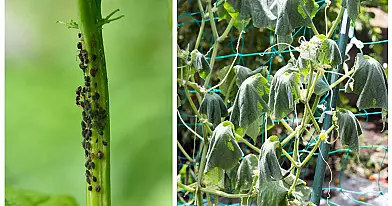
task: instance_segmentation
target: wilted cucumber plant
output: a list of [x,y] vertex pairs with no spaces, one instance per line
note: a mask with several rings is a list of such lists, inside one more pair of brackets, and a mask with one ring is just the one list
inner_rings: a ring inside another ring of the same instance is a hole
[[83,84],[76,88],[76,105],[82,109],[81,131],[82,140],[81,144],[84,150],[85,161],[84,168],[85,166],[86,198],[86,206],[111,206],[110,173],[110,129],[109,106],[109,99],[108,82],[102,32],[104,25],[122,17],[111,18],[119,9],[114,11],[106,17],[102,19],[101,10],[101,0],[78,0],[79,22],[72,21],[65,23],[69,28],[73,28],[79,30],[78,35],[79,40],[76,45],[78,52],[77,56],[80,61],[78,66],[83,74]]
[[[325,34],[320,34],[312,20],[320,7],[314,0],[278,0],[274,1],[256,0],[219,0],[213,4],[212,0],[197,0],[202,20],[194,48],[177,48],[177,88],[185,92],[185,98],[178,97],[178,108],[189,105],[201,128],[201,134],[186,124],[177,110],[178,118],[196,138],[201,141],[200,158],[192,158],[178,140],[178,148],[194,167],[186,166],[180,170],[177,179],[178,188],[194,194],[194,198],[189,198],[188,203],[204,204],[204,198],[210,206],[214,197],[216,206],[220,197],[241,199],[242,204],[251,204],[250,199],[257,198],[257,205],[273,206],[278,205],[290,205],[320,204],[316,201],[308,202],[311,191],[299,174],[322,144],[330,144],[338,138],[343,146],[358,154],[359,150],[359,137],[362,133],[360,123],[351,111],[329,105],[323,108],[320,121],[330,119],[331,125],[321,127],[315,117],[315,111],[319,107],[320,97],[329,91],[331,99],[336,96],[340,85],[345,83],[345,91],[354,93],[359,96],[356,106],[360,109],[381,108],[385,120],[387,109],[387,82],[385,72],[380,63],[370,56],[363,54],[360,46],[353,66],[350,70],[345,62],[347,41],[340,46],[332,38],[341,22],[340,35],[347,37],[348,29],[359,14],[360,0],[343,0],[340,5],[340,10],[332,25],[325,29]],[[268,49],[276,47],[280,51],[288,48],[291,59],[272,76],[263,66],[252,70],[241,65],[234,65],[238,56],[238,46],[247,25],[252,23],[255,28],[267,28],[273,30],[277,38],[277,43]],[[233,27],[240,31],[236,50],[237,54],[231,64],[220,68],[215,65],[216,57],[221,45]],[[274,126],[274,120],[278,122],[290,133],[283,140],[272,134],[259,149],[245,138],[250,137],[255,144],[261,134],[267,137],[267,131]],[[214,42],[210,50],[204,55],[198,50],[205,26],[208,17]],[[300,38],[299,46],[293,46],[292,34],[295,29],[303,26],[311,28],[315,35],[307,40],[305,37]],[[305,108],[301,120],[295,127],[290,126],[284,119],[288,114],[295,113],[298,106]],[[307,154],[299,154],[300,145],[307,141],[303,138],[310,131],[315,131],[315,137]],[[220,33],[214,20],[215,16],[228,21],[227,27]],[[283,170],[278,160],[282,155],[290,161],[291,167]],[[244,155],[239,143],[243,143],[253,150],[252,154]],[[293,138],[294,142],[292,151],[285,151],[284,146]],[[220,81],[215,85],[209,85],[215,74]],[[327,76],[328,72],[336,77],[329,82]],[[326,13],[331,2],[327,0],[324,8]],[[215,93],[214,89],[220,89],[222,95]],[[185,201],[179,193],[179,200]],[[192,99],[190,90],[195,93]],[[235,188],[228,192],[228,187]]]

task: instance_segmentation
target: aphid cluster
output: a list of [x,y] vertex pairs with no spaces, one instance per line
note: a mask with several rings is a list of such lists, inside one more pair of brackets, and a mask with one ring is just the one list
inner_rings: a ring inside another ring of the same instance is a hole
[[[103,132],[106,125],[106,121],[107,115],[106,110],[101,107],[98,101],[100,99],[100,95],[96,89],[98,84],[93,80],[98,70],[96,65],[89,67],[89,61],[96,61],[97,57],[95,54],[89,56],[88,52],[84,49],[82,36],[79,32],[78,37],[82,40],[76,44],[79,51],[78,57],[80,61],[79,66],[82,70],[84,74],[84,84],[76,88],[76,105],[81,107],[83,109],[82,114],[81,129],[82,127],[82,135],[83,139],[81,144],[85,152],[86,161],[85,163],[86,171],[85,173],[86,181],[89,185],[87,190],[92,191],[93,189],[93,183],[98,181],[97,177],[93,175],[96,168],[96,162],[103,158],[104,156],[103,152],[99,151],[95,154],[92,148],[92,144],[98,144],[100,138],[103,146],[107,146],[107,141],[103,139],[104,132]],[[96,182],[95,191],[98,192],[102,189]],[[93,131],[98,134],[93,137]],[[89,73],[85,71],[89,69]]]

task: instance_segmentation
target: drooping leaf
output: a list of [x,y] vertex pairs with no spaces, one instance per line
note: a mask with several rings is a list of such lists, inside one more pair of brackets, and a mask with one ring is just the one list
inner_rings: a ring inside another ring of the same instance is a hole
[[348,15],[353,22],[355,22],[357,18],[360,11],[360,0],[342,0],[342,6],[348,9],[347,10]]
[[269,87],[268,80],[263,77],[260,73],[258,73],[246,79],[241,85],[235,99],[232,112],[230,117],[230,121],[234,124],[236,128],[240,127],[244,129],[246,134],[247,129],[252,125],[252,128],[254,128],[255,121],[260,121],[260,118],[263,112],[270,112],[267,104],[267,100],[269,92]]
[[239,88],[243,82],[249,77],[254,75],[258,73],[261,73],[263,70],[266,71],[266,67],[260,67],[252,71],[252,70],[246,67],[240,66],[241,65],[236,65],[235,67],[234,65],[234,70],[237,76],[236,83]]
[[63,195],[48,195],[40,193],[33,191],[17,189],[10,188],[6,187],[5,192],[5,205],[8,206],[64,206],[76,206],[77,204],[76,200],[73,198],[69,196]]
[[224,1],[223,6],[219,6],[217,10],[218,20],[221,21],[225,19],[225,20],[229,21],[233,18],[234,19],[234,23],[233,25],[238,31],[242,31],[250,21],[250,19],[239,19],[239,13],[240,1],[230,0],[222,0],[220,1]]
[[[308,198],[311,193],[311,189],[310,188],[306,186],[306,182],[301,179],[298,179],[297,182],[295,189],[292,194],[294,196],[295,200],[299,202],[298,206],[299,205],[305,205],[305,202]],[[295,177],[295,175],[291,173],[286,177],[285,177],[283,181],[285,188],[289,189],[294,183]],[[284,175],[287,171],[283,169],[282,168],[282,173],[284,173]]]
[[228,170],[232,168],[236,165],[243,155],[243,153],[236,141],[233,133],[234,127],[230,122],[226,121],[219,124],[215,129],[212,136],[209,146],[207,154],[207,159],[205,171],[206,172],[216,167],[226,170]]
[[299,83],[300,85],[300,76],[297,68],[292,65],[292,63],[288,63],[287,65],[278,70],[272,80],[271,87],[271,91],[269,95],[269,100],[268,104],[272,111],[272,115],[273,115],[275,119],[281,119],[294,110],[296,104],[299,102],[300,94]]
[[256,170],[258,165],[258,159],[256,155],[252,154],[248,154],[242,160],[237,172],[236,187],[235,185],[236,191],[237,191],[241,193],[246,192],[250,190],[252,186],[253,180],[254,175],[253,170]]
[[375,108],[381,108],[385,109],[388,107],[387,88],[387,81],[382,65],[372,57],[358,53],[355,60],[354,67],[355,71],[352,77],[346,85],[346,92],[350,92],[352,90],[349,86],[354,78],[352,92],[360,96],[359,97],[356,104],[358,108],[362,109]]
[[330,39],[327,39],[325,35],[321,34],[322,35],[316,35],[311,38],[310,41],[303,41],[298,49],[300,53],[299,60],[300,66],[304,65],[303,61],[306,60],[319,64],[325,64],[335,67],[343,62],[340,53],[340,51],[336,42]]
[[213,123],[214,126],[216,126],[220,123],[221,123],[221,117],[225,117],[229,114],[228,113],[227,109],[222,99],[218,94],[214,93],[207,93],[204,98],[198,111],[202,114],[206,114],[209,122]]
[[[314,93],[317,95],[322,95],[326,93],[326,92],[330,90],[329,86],[328,85],[322,78],[323,77],[319,77],[316,82],[315,88],[314,89]],[[313,77],[316,78],[316,76]]]
[[[231,69],[226,79],[219,87],[219,88],[224,96],[227,96],[228,88],[229,90],[230,85],[232,82],[236,75],[234,69]],[[227,73],[230,67],[231,66],[226,66],[224,67],[218,71],[217,76],[220,81],[222,81]],[[229,96],[229,100],[233,102],[238,89],[237,85],[234,82],[231,88]]]
[[193,66],[199,74],[201,78],[205,79],[210,72],[211,70],[210,66],[203,54],[202,54],[197,50],[196,49],[191,52],[192,64]]
[[[240,15],[240,19],[245,19],[252,18],[253,25],[258,28],[269,28],[274,29],[277,36],[278,43],[286,43],[291,44],[292,40],[291,34],[294,30],[296,28],[303,26],[310,26],[311,20],[315,15],[317,11],[318,5],[314,0],[242,0],[241,2]],[[279,50],[284,50],[288,46],[279,45]]]
[[349,147],[353,152],[358,153],[359,149],[359,137],[362,133],[362,129],[360,124],[358,120],[352,112],[348,110],[340,108],[341,109],[338,109],[336,113],[337,121],[339,128],[339,135],[341,139],[341,144]]
[[259,177],[259,181],[267,181],[280,180],[284,177],[283,176],[280,171],[281,169],[278,159],[280,157],[282,150],[281,145],[277,136],[270,136],[262,146],[259,158],[259,168],[260,172]]
[[225,171],[224,180],[225,187],[224,190],[225,192],[230,193],[236,192],[235,188],[237,180],[237,172],[240,164],[238,162],[232,169]]
[[208,188],[219,190],[225,188],[225,184],[224,179],[225,172],[223,169],[216,167],[204,173],[202,183]]

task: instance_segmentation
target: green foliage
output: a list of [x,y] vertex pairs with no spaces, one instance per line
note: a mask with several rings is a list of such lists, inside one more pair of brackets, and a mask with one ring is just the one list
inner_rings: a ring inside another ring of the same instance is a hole
[[209,146],[206,159],[207,159],[206,167],[204,172],[207,172],[217,167],[226,170],[228,170],[232,168],[236,165],[243,155],[243,153],[236,141],[234,137],[232,123],[225,121],[218,125],[215,129],[212,136]]
[[293,64],[289,62],[286,66],[283,67],[278,70],[273,78],[271,85],[271,91],[269,95],[269,100],[268,105],[272,111],[273,119],[281,119],[294,110],[295,106],[299,101],[300,97],[300,90],[299,86],[300,82],[300,76],[297,68]]
[[255,74],[244,81],[241,85],[238,92],[234,102],[233,109],[230,117],[230,121],[237,127],[243,128],[247,134],[249,133],[251,137],[255,139],[255,132],[261,124],[260,116],[265,112],[269,112],[269,108],[267,104],[268,101],[269,87],[268,81],[260,74]]
[[382,65],[376,60],[369,56],[358,53],[356,57],[355,63],[354,67],[355,71],[352,77],[346,86],[346,92],[352,91],[359,96],[357,103],[357,107],[361,109],[376,108],[380,108],[387,109],[388,105],[387,90],[387,80]]
[[196,50],[195,50],[191,52],[192,64],[193,66],[202,78],[205,79],[210,72],[211,69],[209,64],[203,54]]
[[[286,43],[291,44],[292,40],[293,40],[291,35],[295,28],[303,26],[310,26],[311,20],[315,15],[318,7],[318,4],[313,0],[304,1],[302,0],[285,0],[281,1],[275,0],[276,1],[260,0],[242,0],[240,10],[240,19],[247,19],[251,18],[255,27],[260,28],[269,28],[274,29],[277,35],[278,43]],[[283,45],[279,45],[279,50],[283,50],[288,47]]]
[[37,192],[26,190],[19,190],[11,188],[6,187],[5,192],[5,206],[75,206],[79,205],[77,204],[75,199],[69,196],[53,195],[52,196],[44,194]]
[[220,123],[221,123],[221,118],[224,117],[228,116],[228,112],[226,107],[222,99],[218,94],[213,93],[210,93],[206,94],[203,100],[199,109],[200,114],[206,114],[209,122],[213,123],[215,127],[216,126]]
[[342,145],[345,145],[349,147],[353,152],[358,153],[359,151],[359,137],[362,133],[362,129],[360,124],[358,120],[352,112],[348,110],[344,109],[338,109],[336,113],[337,121],[337,123],[339,127],[339,137],[340,135]]
[[251,189],[254,177],[254,175],[253,171],[257,169],[258,165],[258,159],[256,155],[252,154],[249,154],[245,156],[241,162],[237,172],[236,186],[235,187],[237,192],[243,193],[248,191]]
[[349,16],[351,20],[355,22],[357,18],[360,11],[360,0],[342,0],[342,6],[346,8],[347,8],[348,16]]

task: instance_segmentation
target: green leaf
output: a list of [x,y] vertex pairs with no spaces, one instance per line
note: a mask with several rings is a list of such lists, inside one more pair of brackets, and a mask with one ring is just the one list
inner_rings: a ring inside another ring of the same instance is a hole
[[228,112],[226,107],[222,99],[218,94],[214,93],[207,93],[204,98],[199,109],[200,114],[207,114],[208,121],[212,123],[215,127],[216,126],[220,123],[221,123],[221,118],[224,117],[228,116]]
[[[245,19],[252,18],[253,25],[258,28],[269,28],[274,29],[277,36],[278,43],[286,43],[291,44],[292,40],[292,36],[291,35],[295,28],[303,26],[311,26],[311,20],[315,15],[317,11],[318,5],[314,0],[305,0],[307,1],[299,0],[241,0],[240,19]],[[284,50],[288,46],[279,45],[279,50]]]
[[206,172],[217,167],[226,170],[228,170],[232,168],[236,165],[243,155],[243,153],[241,150],[234,137],[232,123],[226,121],[219,124],[215,129],[212,136],[209,146],[207,154],[207,161],[205,171]]
[[248,154],[242,160],[237,172],[236,187],[235,185],[236,191],[237,191],[241,193],[246,192],[250,190],[252,186],[253,180],[254,175],[253,170],[256,170],[258,166],[258,159],[256,155],[252,154]]
[[342,6],[346,8],[347,8],[348,15],[353,22],[355,22],[357,18],[360,11],[360,0],[342,0]]
[[5,205],[8,206],[64,206],[76,206],[77,204],[74,198],[70,197],[71,196],[59,195],[51,195],[51,196],[44,194],[32,191],[27,190],[15,189],[6,187],[5,192]]
[[[326,92],[330,90],[329,85],[321,78],[323,77],[319,77],[316,81],[317,81],[314,89],[314,93],[317,95],[322,95],[326,93]],[[316,77],[315,73],[313,79],[317,78]]]
[[349,147],[353,152],[358,153],[359,149],[359,137],[362,133],[361,125],[360,124],[358,120],[352,112],[348,110],[341,108],[337,110],[336,115],[337,119],[337,123],[339,127],[339,135],[341,139],[341,144]]
[[[223,95],[227,96],[227,93],[231,83],[235,77],[236,75],[234,69],[231,69],[226,79],[219,87],[220,90]],[[226,66],[219,70],[217,75],[219,80],[222,81],[227,73],[230,66]],[[230,102],[231,101],[234,101],[235,96],[237,91],[238,91],[238,88],[236,84],[233,84],[231,90],[229,97]]]
[[203,178],[203,184],[208,188],[219,190],[225,188],[225,173],[223,169],[216,167],[204,173]]
[[210,66],[203,54],[202,54],[197,50],[196,49],[191,52],[192,64],[193,66],[199,74],[201,78],[205,79],[210,72],[211,70]]
[[280,119],[284,117],[295,109],[295,105],[299,102],[300,94],[299,83],[300,85],[300,76],[297,68],[292,65],[292,63],[288,63],[287,65],[278,70],[272,80],[271,87],[271,91],[269,95],[269,100],[268,104],[272,111],[273,119]]
[[263,66],[256,69],[252,71],[252,70],[246,67],[240,66],[241,65],[236,65],[235,67],[234,65],[234,70],[237,76],[236,83],[239,88],[243,82],[249,77],[261,72],[266,73],[266,68],[269,68],[267,67],[263,67]]
[[300,55],[298,59],[301,60],[299,63],[300,67],[307,66],[307,64],[302,62],[304,60],[309,60],[315,63],[320,64],[326,64],[332,67],[336,67],[336,66],[341,64],[342,60],[338,46],[335,41],[331,40],[332,39],[327,39],[325,35],[322,34],[312,37],[310,41],[303,41],[299,48]]
[[[280,180],[273,181],[259,180],[259,192],[257,202],[257,206],[268,206],[272,205],[281,206],[287,206],[289,200],[292,201],[292,197],[288,197],[288,192],[290,188],[294,183],[295,175],[289,173],[288,176]],[[292,194],[295,199],[295,202],[300,203],[294,205],[305,205],[305,200],[307,200],[311,192],[310,188],[308,188],[303,180],[299,179],[298,180],[294,190]],[[286,174],[288,171],[281,169],[280,172]]]
[[352,77],[355,80],[350,79],[346,85],[346,92],[352,91],[351,90],[349,86],[353,81],[353,88],[352,90],[355,94],[359,95],[359,97],[356,104],[358,108],[362,109],[375,108],[379,108],[388,109],[388,102],[387,81],[382,65],[376,60],[369,56],[358,53],[355,62],[354,67],[355,71]]
[[[222,0],[220,1],[224,1],[223,6],[219,6],[217,10],[218,20],[219,21],[225,20],[230,21],[232,17],[233,19],[234,17],[234,22],[233,26],[239,31],[240,31],[244,30],[246,26],[250,21],[250,19],[239,19],[239,11],[241,2],[240,1],[232,0]],[[221,2],[217,3],[220,4],[220,3]]]
[[236,128],[239,127],[244,128],[245,133],[250,126],[255,127],[255,121],[260,121],[261,114],[265,112],[270,112],[267,104],[267,100],[269,92],[269,87],[268,80],[263,77],[260,73],[259,73],[247,78],[241,85],[235,99],[232,112],[230,117],[230,121],[234,124]]
[[284,177],[283,176],[280,171],[281,169],[278,159],[280,157],[282,150],[281,145],[277,136],[272,136],[267,139],[267,140],[263,145],[261,149],[259,160],[259,171],[260,169],[259,181],[275,181],[280,180]]

